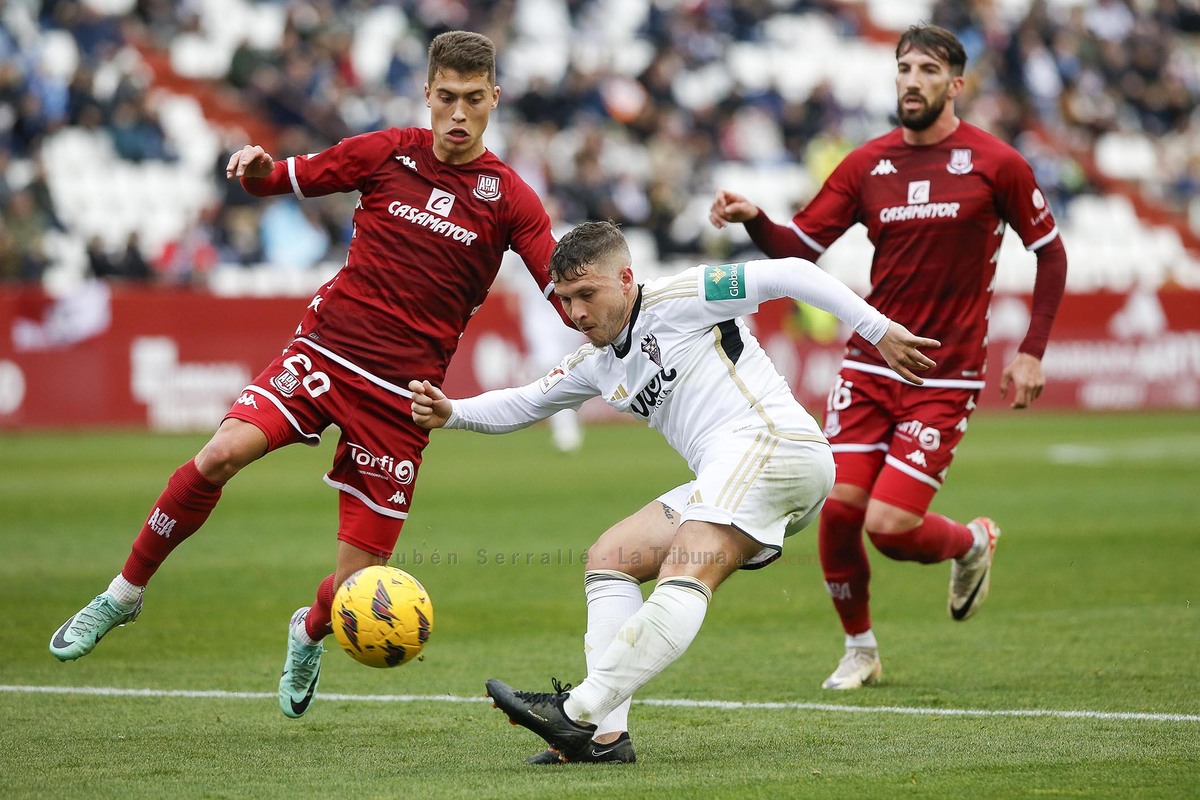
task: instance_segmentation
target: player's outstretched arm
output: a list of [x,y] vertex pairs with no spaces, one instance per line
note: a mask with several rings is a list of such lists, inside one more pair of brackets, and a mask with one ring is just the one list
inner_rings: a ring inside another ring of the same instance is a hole
[[1019,352],[1005,368],[1000,378],[999,389],[1002,398],[1007,398],[1010,385],[1014,391],[1011,407],[1015,409],[1025,409],[1042,393],[1045,383],[1041,360],[1031,354]]
[[231,156],[226,169],[227,179],[239,179],[243,177],[260,178],[271,176],[274,165],[274,160],[260,145],[247,145]]
[[758,208],[745,197],[723,189],[718,189],[714,200],[710,208],[710,221],[713,226],[719,229],[730,223],[745,223],[758,215]]
[[887,331],[875,346],[893,370],[910,382],[920,386],[924,382],[913,371],[924,371],[936,365],[934,361],[919,350],[920,347],[935,348],[941,346],[939,341],[918,336],[910,332],[902,325],[890,320]]
[[411,380],[408,387],[412,393],[412,417],[415,423],[421,427],[427,429],[441,428],[445,425],[452,413],[452,403],[441,390],[434,386],[428,381]]

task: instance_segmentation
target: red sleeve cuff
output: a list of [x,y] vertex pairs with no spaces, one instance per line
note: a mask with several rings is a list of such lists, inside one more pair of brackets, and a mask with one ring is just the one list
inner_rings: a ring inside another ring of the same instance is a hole
[[1052,325],[1065,290],[1067,255],[1060,237],[1056,237],[1037,251],[1037,273],[1033,293],[1030,325],[1025,338],[1017,350],[1041,359],[1047,345]]
[[756,216],[745,223],[746,230],[754,244],[766,255],[771,258],[799,257],[814,261],[820,254],[806,245],[790,228],[773,222],[760,208]]

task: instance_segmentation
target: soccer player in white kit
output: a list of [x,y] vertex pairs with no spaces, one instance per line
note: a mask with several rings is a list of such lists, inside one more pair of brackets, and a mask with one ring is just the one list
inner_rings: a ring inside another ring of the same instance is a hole
[[[536,383],[452,401],[427,381],[411,381],[413,419],[418,425],[505,434],[599,395],[615,409],[644,418],[686,459],[696,479],[663,495],[609,530],[589,549],[584,585],[588,603],[587,679],[568,692],[556,683],[554,693],[519,692],[497,680],[487,681],[487,692],[510,719],[540,735],[557,754],[534,756],[534,764],[567,761],[634,761],[626,722],[631,695],[685,651],[699,629],[714,589],[737,569],[765,566],[780,555],[784,539],[815,519],[834,481],[834,466],[829,444],[741,319],[767,300],[788,296],[834,313],[876,346],[897,373],[919,385],[915,372],[935,366],[918,348],[939,346],[891,321],[811,262],[793,258],[694,268],[640,286],[635,280],[625,239],[613,223],[589,221],[566,234],[554,250],[549,272],[565,311],[589,340]],[[643,604],[639,584],[652,579],[658,584]]]

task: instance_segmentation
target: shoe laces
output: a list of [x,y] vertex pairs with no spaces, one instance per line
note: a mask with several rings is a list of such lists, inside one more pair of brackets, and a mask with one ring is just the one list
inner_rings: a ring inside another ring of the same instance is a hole
[[850,671],[863,666],[873,665],[876,658],[876,653],[867,648],[858,648],[848,648],[840,661],[837,672]]
[[93,601],[83,608],[76,616],[70,628],[71,632],[77,636],[105,625],[117,617],[121,616],[122,612],[111,602],[107,602],[101,597]]
[[563,684],[556,678],[552,677],[551,682],[554,692],[539,692],[515,691],[514,694],[527,702],[552,702],[558,699],[565,697],[573,687],[571,683]]
[[319,643],[312,647],[304,647],[302,652],[296,655],[291,666],[293,677],[296,683],[304,685],[310,682],[319,666],[324,650],[323,646]]

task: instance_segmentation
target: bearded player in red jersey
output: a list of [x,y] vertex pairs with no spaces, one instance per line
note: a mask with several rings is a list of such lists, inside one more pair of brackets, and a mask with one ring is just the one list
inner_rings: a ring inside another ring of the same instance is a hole
[[915,25],[902,35],[896,49],[899,128],[860,147],[844,159],[811,202],[785,226],[777,225],[744,197],[719,189],[709,217],[715,226],[742,222],[755,244],[770,257],[798,256],[814,260],[855,223],[863,223],[875,248],[868,301],[881,312],[943,343],[934,353],[938,365],[923,375],[924,386],[909,385],[893,374],[859,335],[849,339],[839,374],[829,396],[825,425],[836,459],[836,483],[820,517],[819,547],[826,583],[846,633],[846,653],[824,685],[827,689],[853,689],[879,680],[882,668],[869,614],[869,564],[862,537],[863,528],[877,549],[892,559],[933,563],[953,558],[948,607],[953,620],[969,619],[987,598],[998,528],[992,520],[980,517],[965,525],[926,510],[942,483],[984,383],[988,311],[999,248],[1006,225],[1011,225],[1037,259],[1031,324],[1016,356],[1002,371],[999,391],[1017,408],[1026,408],[1043,390],[1042,356],[1065,285],[1067,258],[1055,222],[1027,162],[1014,149],[956,117],[954,103],[964,87],[965,51],[953,33],[932,25]]
[[323,638],[330,633],[330,610],[335,589],[354,571],[388,560],[407,516],[428,433],[411,421],[409,380],[441,381],[469,318],[484,300],[509,246],[520,255],[544,294],[551,292],[547,269],[555,243],[548,216],[532,189],[483,145],[482,136],[501,93],[495,81],[495,47],[485,36],[461,31],[441,34],[431,42],[425,94],[433,128],[390,129],[349,138],[320,153],[276,161],[259,146],[246,146],[230,158],[226,173],[256,197],[292,193],[301,198],[353,191],[361,192],[354,215],[354,232],[345,265],[312,299],[289,347],[242,392],[210,441],[171,477],[134,542],[127,562],[108,589],[60,627],[51,640],[50,651],[64,662],[86,655],[106,632],[138,617],[144,588],[169,553],[205,522],[227,482],[245,466],[280,447],[299,442],[316,446],[325,427],[335,423],[342,432],[326,482],[340,491],[336,570],[321,583],[312,606],[299,609],[291,619],[287,660],[279,688],[280,707],[289,718],[306,713],[317,687]]

